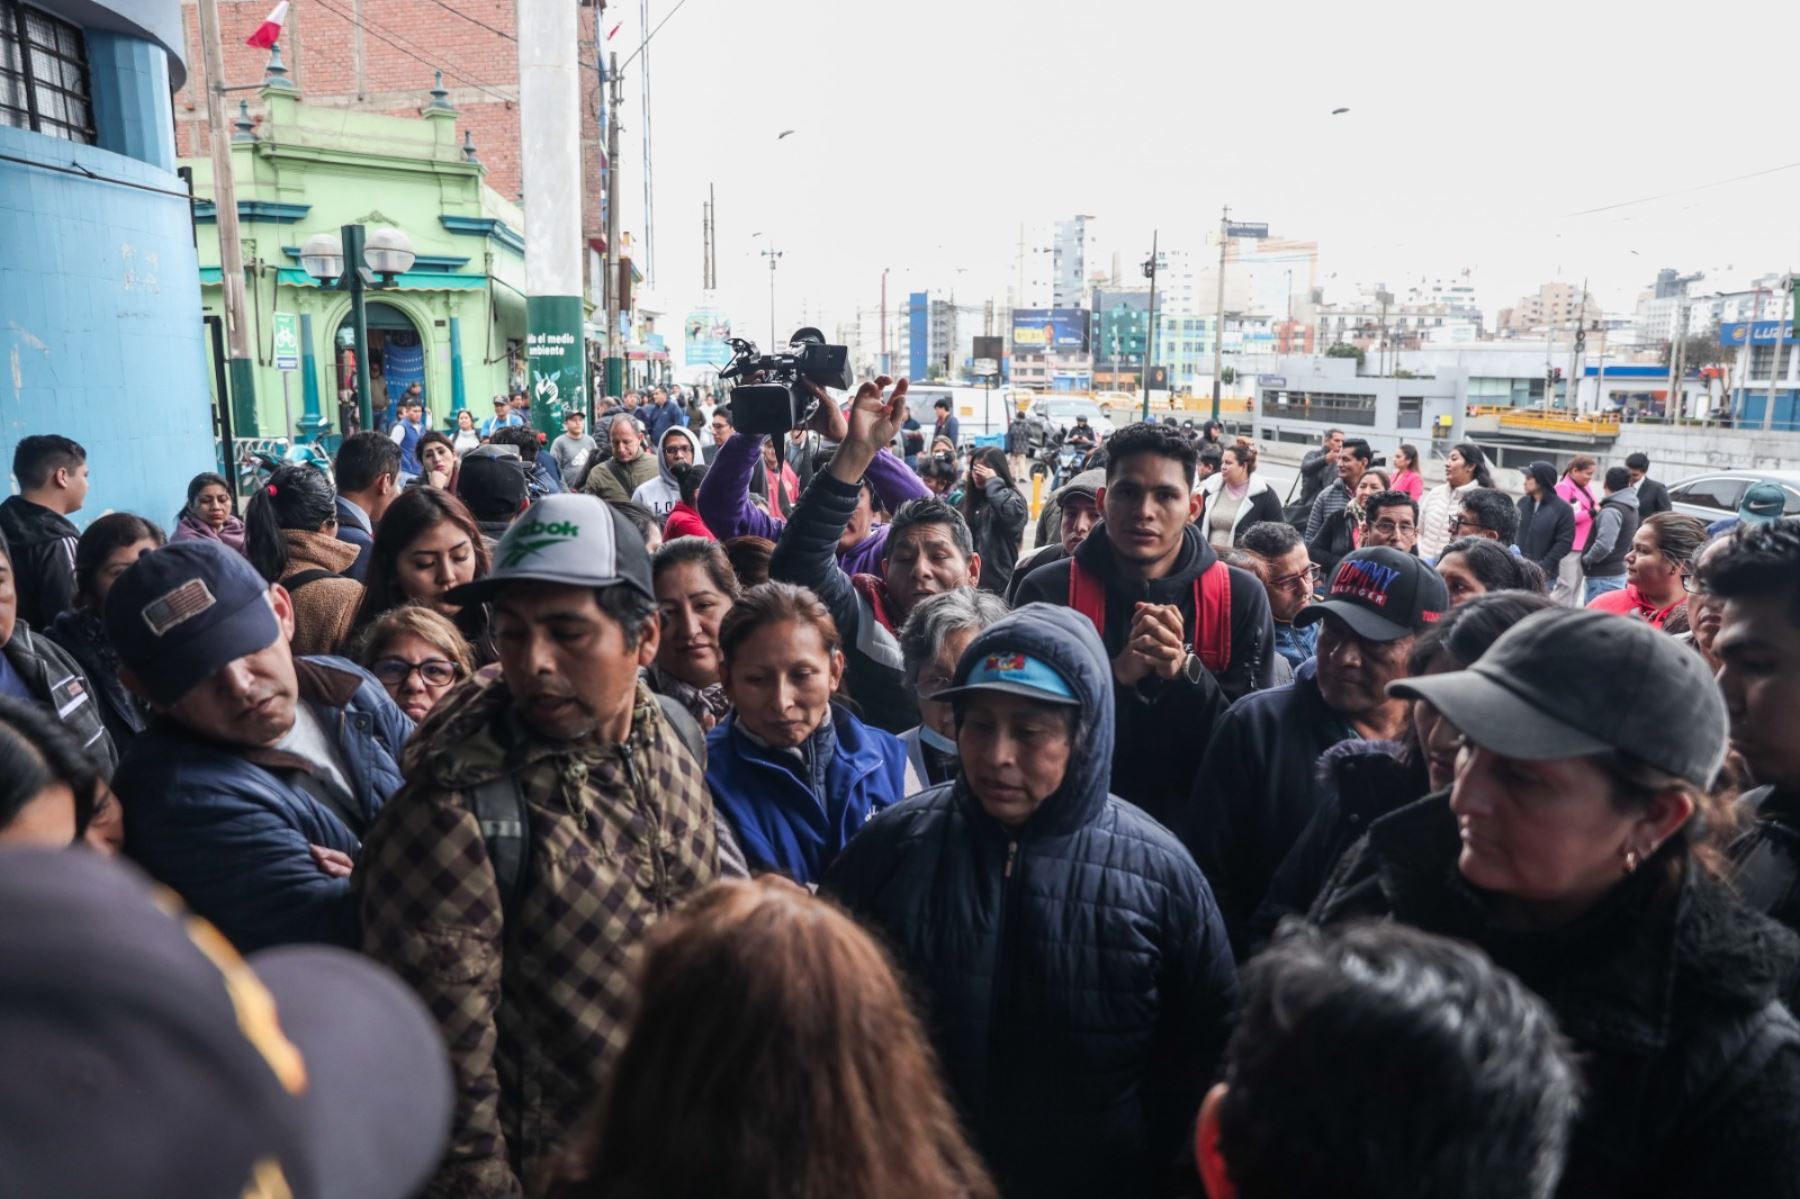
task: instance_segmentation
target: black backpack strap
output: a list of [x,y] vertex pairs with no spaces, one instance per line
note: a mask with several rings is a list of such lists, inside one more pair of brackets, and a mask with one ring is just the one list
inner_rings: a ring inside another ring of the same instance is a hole
[[467,802],[476,816],[496,878],[502,901],[503,916],[507,924],[511,923],[518,909],[524,888],[526,863],[529,856],[529,824],[524,797],[515,775],[507,774],[475,785],[466,792]]
[[291,594],[307,584],[324,579],[343,577],[336,572],[325,569],[316,568],[293,574],[281,580],[281,584],[285,590]]
[[683,705],[671,697],[658,694],[656,698],[665,720],[669,723],[677,737],[704,773],[707,760],[705,735],[699,724]]

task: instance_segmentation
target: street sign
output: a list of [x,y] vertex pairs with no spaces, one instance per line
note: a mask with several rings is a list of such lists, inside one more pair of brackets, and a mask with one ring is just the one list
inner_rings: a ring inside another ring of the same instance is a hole
[[998,376],[999,372],[999,364],[997,360],[992,358],[976,358],[972,365],[973,374],[978,377]]
[[1269,228],[1267,223],[1227,222],[1226,227],[1226,236],[1231,237],[1265,239],[1269,237]]
[[300,343],[299,320],[297,314],[278,312],[273,314],[273,338],[274,366],[281,371],[297,371],[300,364]]

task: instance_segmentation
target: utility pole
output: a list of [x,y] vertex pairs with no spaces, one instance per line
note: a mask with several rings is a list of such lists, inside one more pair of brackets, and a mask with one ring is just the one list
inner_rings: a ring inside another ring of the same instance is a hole
[[[1686,295],[1678,295],[1676,299],[1674,322],[1671,332],[1671,371],[1666,395],[1665,418],[1679,415],[1682,407],[1681,396],[1681,383],[1684,372],[1685,348],[1685,329],[1687,321]],[[1751,330],[1753,342],[1754,323]]]
[[1150,257],[1143,265],[1143,271],[1150,281],[1146,342],[1140,381],[1142,417],[1146,422],[1149,418],[1149,388],[1151,369],[1154,360],[1156,337],[1156,278],[1158,266],[1158,231],[1153,231],[1153,245]]
[[619,140],[619,111],[621,103],[621,84],[617,52],[610,54],[609,71],[609,118],[607,122],[606,221],[607,265],[606,310],[606,356],[604,368],[604,387],[608,396],[622,396],[624,392],[624,351],[620,331],[623,262],[620,252],[620,208],[618,186]]
[[889,374],[890,372],[887,287],[889,268],[883,268],[881,282],[880,368],[877,374]]
[[[1788,317],[1787,312],[1787,303],[1792,284],[1791,275],[1783,274],[1777,304],[1777,327],[1774,359],[1772,363],[1762,425],[1762,431],[1772,431],[1777,380],[1787,375],[1784,357],[1786,351],[1785,338]],[[1754,341],[1754,326],[1752,326],[1752,336],[1749,340]]]
[[644,188],[643,244],[645,285],[651,288],[655,286],[654,261],[653,185],[650,57],[647,45],[653,30],[650,24],[649,0],[640,0],[640,22],[645,34],[637,53],[643,60],[640,66]]
[[586,370],[581,277],[580,141],[580,88],[576,6],[564,0],[518,0],[518,57],[520,88],[521,162],[525,209],[528,389],[535,428],[558,428],[565,411],[586,411]]
[[[259,431],[253,364],[246,311],[245,278],[231,155],[231,132],[224,114],[224,63],[219,29],[217,0],[197,0],[206,82],[206,101],[220,260],[232,427],[237,438],[256,437]],[[223,457],[228,465],[235,461],[235,446],[223,446]]]
[[779,344],[776,340],[776,319],[775,274],[778,262],[784,253],[774,248],[772,238],[770,245],[760,252],[769,260],[770,276],[770,329],[769,352],[773,352]]
[[1586,332],[1585,307],[1587,298],[1588,278],[1584,276],[1582,291],[1572,342],[1566,394],[1569,398],[1568,408],[1573,412],[1579,408],[1577,401],[1582,361],[1585,349]]
[[1227,237],[1229,216],[1229,205],[1223,207],[1220,225],[1220,249],[1215,316],[1211,418],[1214,422],[1219,420],[1221,408],[1221,362],[1223,331]]

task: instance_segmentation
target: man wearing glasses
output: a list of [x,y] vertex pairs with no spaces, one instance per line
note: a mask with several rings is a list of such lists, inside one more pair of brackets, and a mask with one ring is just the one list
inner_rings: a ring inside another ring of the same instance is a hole
[[1318,573],[1297,530],[1287,523],[1269,521],[1250,525],[1240,534],[1239,547],[1256,556],[1262,563],[1261,575],[1269,599],[1274,625],[1276,651],[1296,670],[1314,654],[1319,631],[1317,624],[1295,625],[1294,618],[1311,603]]
[[1513,502],[1505,493],[1493,488],[1473,488],[1461,497],[1461,509],[1450,521],[1451,539],[1473,536],[1495,541],[1506,547],[1512,546],[1518,531],[1519,513]]
[[1390,490],[1375,494],[1366,503],[1361,545],[1365,547],[1385,546],[1411,554],[1415,554],[1419,536],[1417,503],[1406,491]]

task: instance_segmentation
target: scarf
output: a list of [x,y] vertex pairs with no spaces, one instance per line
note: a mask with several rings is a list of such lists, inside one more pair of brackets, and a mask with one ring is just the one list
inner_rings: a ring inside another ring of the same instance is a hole
[[727,717],[731,710],[731,703],[724,693],[722,685],[716,683],[703,688],[697,688],[663,670],[660,666],[653,664],[647,668],[647,681],[651,689],[678,702],[706,729]]
[[179,519],[173,540],[212,540],[221,542],[239,553],[243,553],[245,532],[241,519],[234,515],[229,517],[222,529],[215,529],[211,524],[190,511],[183,511]]

